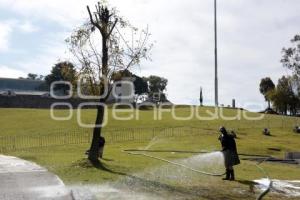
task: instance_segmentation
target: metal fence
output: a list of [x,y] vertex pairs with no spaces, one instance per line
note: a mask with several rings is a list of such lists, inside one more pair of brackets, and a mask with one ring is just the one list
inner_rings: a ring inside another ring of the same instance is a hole
[[[92,136],[92,131],[88,131],[84,132],[75,130],[63,133],[56,133],[44,135],[5,136],[0,137],[0,153],[10,152],[32,148],[48,147],[55,146],[65,145],[80,144],[86,144],[91,142]],[[103,134],[108,144],[109,143],[118,142],[135,141],[139,142],[148,141],[156,137],[170,137],[191,136],[199,134],[208,133],[210,130],[205,130],[193,127],[170,127],[166,128],[126,128],[106,129]]]
[[[225,126],[229,129],[238,131],[245,129],[258,129],[269,128],[274,129],[276,128],[293,130],[291,129],[300,123],[300,118],[278,118],[280,117],[254,121],[244,121],[242,122],[238,120],[228,121],[199,121],[198,127],[163,127],[151,128],[153,127],[145,128],[106,128],[102,131],[107,143],[129,141],[148,141],[158,136],[163,137],[171,137],[190,136],[211,133],[216,133],[221,124]],[[63,145],[80,144],[87,144],[91,142],[92,136],[92,129],[78,129],[65,130],[54,130],[49,134],[18,135],[12,136],[4,136],[0,137],[0,153],[3,153],[32,148],[47,147]]]

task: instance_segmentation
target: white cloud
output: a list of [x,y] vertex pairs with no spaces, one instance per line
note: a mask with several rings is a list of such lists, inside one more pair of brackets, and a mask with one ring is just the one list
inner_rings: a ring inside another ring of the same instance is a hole
[[8,50],[9,48],[9,44],[10,34],[12,30],[12,24],[11,24],[8,22],[0,22],[0,52],[3,52]]
[[38,27],[34,26],[31,22],[27,21],[23,22],[15,19],[9,19],[11,20],[0,21],[0,52],[7,52],[10,50],[11,44],[11,40],[10,42],[11,37],[14,32],[15,29],[17,28],[23,32],[27,33],[31,33],[37,31],[38,29]]
[[79,21],[83,18],[87,18],[86,13],[86,8],[85,6],[89,4],[93,5],[97,1],[93,0],[75,0],[77,1],[71,0],[42,0],[44,1],[38,0],[13,0],[15,1],[7,0],[0,0],[0,8],[5,9],[9,8],[9,9],[17,14],[29,19],[42,20],[50,20],[58,23],[66,27],[72,27],[75,23]]
[[9,68],[10,67],[0,65],[0,77],[9,78],[13,78],[26,77],[27,75],[26,73],[22,71],[17,69]]
[[[281,0],[276,2],[267,0],[240,1],[233,0],[229,1],[219,1],[218,28],[219,32],[219,96],[220,102],[226,105],[231,103],[232,98],[236,98],[238,103],[243,104],[250,102],[264,102],[263,96],[259,92],[258,87],[260,79],[266,76],[271,76],[275,83],[281,75],[286,74],[286,70],[280,65],[281,47],[288,45],[289,39],[298,32],[297,21],[292,22],[292,19],[299,19],[300,15],[298,11],[300,7],[299,3],[291,4]],[[212,103],[214,98],[213,19],[213,1],[198,1],[188,0],[183,3],[179,1],[159,1],[161,2],[151,1],[143,8],[132,10],[128,9],[129,16],[150,24],[151,31],[157,42],[153,52],[153,63],[146,63],[147,69],[141,73],[163,75],[169,79],[168,93],[171,100],[177,103],[184,103],[197,102],[200,85],[204,88],[205,101]]]
[[26,21],[24,22],[19,24],[19,26],[18,26],[20,30],[26,33],[31,33],[35,32],[39,30],[39,28],[31,23],[32,22]]
[[59,37],[55,35],[51,35],[47,37],[48,42],[39,45],[40,51],[36,54],[31,57],[13,62],[14,66],[16,66],[24,71],[28,73],[34,73],[38,74],[45,75],[49,74],[51,69],[54,65],[56,63],[60,60],[69,60],[70,58],[70,54],[68,51],[64,42],[64,34],[61,34]]

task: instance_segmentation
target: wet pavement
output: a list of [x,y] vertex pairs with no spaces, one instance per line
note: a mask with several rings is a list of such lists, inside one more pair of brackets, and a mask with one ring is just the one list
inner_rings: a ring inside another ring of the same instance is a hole
[[0,155],[0,199],[3,200],[73,200],[73,197],[70,191],[65,186],[61,180],[55,175],[51,173],[44,168],[34,163],[20,159],[15,157]]

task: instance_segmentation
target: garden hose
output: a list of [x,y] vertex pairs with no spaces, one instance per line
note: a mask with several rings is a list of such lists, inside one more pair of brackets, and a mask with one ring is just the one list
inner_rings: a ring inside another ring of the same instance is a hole
[[143,153],[131,152],[133,151],[128,150],[124,150],[122,151],[130,155],[137,155],[147,157],[158,160],[171,164],[185,168],[197,173],[204,174],[202,175],[217,176],[221,176],[225,175],[225,173],[219,174],[210,173],[198,170],[187,166],[182,164],[178,163],[162,158],[150,155]]
[[[127,149],[123,151],[128,152],[157,152],[161,153],[164,152],[169,153],[167,152],[174,153],[172,152],[177,153],[186,153],[195,154],[208,153],[212,153],[209,151],[195,151],[179,150],[156,150],[152,149],[154,150],[142,149]],[[272,156],[266,155],[250,154],[241,153],[237,154],[241,156],[258,157],[265,158],[269,158]]]
[[265,190],[258,196],[256,200],[262,200],[264,196],[268,194],[270,191],[272,187],[273,183],[273,182],[269,177],[269,176],[265,170],[262,167],[258,166],[269,159],[270,158],[267,158],[257,164],[254,165],[265,175],[265,177],[269,180],[269,184],[266,190]]
[[[182,164],[178,163],[162,158],[146,154],[140,152],[167,152],[186,153],[211,153],[202,151],[201,152],[189,151],[167,150],[169,151],[157,150],[149,150],[129,149],[124,149],[126,150],[122,150],[122,152],[132,155],[142,156],[158,160],[171,164],[188,169],[194,172],[199,173],[204,175],[213,176],[222,176],[226,174],[227,173],[218,174],[210,173],[198,170],[195,169]],[[270,179],[268,175],[263,168],[259,166],[262,163],[268,160],[269,158],[268,156],[267,158],[260,162],[260,163],[254,165],[266,176],[266,177],[269,181],[270,182],[267,189],[260,194],[256,199],[257,200],[262,200],[264,196],[268,194],[271,189],[273,183],[271,179]],[[263,157],[265,156],[259,155],[240,154],[238,155],[253,156],[259,156]]]

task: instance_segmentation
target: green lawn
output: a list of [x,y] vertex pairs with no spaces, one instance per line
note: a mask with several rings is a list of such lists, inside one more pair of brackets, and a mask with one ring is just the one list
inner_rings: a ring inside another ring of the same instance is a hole
[[[254,162],[242,160],[242,164],[236,167],[237,181],[224,183],[219,177],[209,177],[168,165],[160,161],[139,156],[127,155],[121,150],[136,148],[144,148],[149,145],[151,136],[148,140],[111,142],[106,146],[103,165],[96,168],[87,162],[84,153],[89,146],[88,144],[60,145],[38,148],[33,148],[7,152],[9,154],[33,161],[47,168],[58,175],[69,185],[81,183],[86,184],[101,184],[115,182],[126,184],[136,184],[145,186],[142,191],[153,189],[153,193],[173,197],[171,195],[184,196],[188,199],[253,199],[258,195],[258,191],[252,192],[252,180],[261,178],[264,176],[256,167]],[[268,115],[263,120],[255,121],[248,121],[244,118],[228,121],[220,120],[208,121],[200,120],[195,117],[185,121],[177,121],[172,118],[170,113],[165,109],[161,120],[153,120],[153,110],[141,111],[139,120],[122,121],[113,119],[111,109],[108,109],[108,124],[103,131],[108,133],[112,129],[132,128],[171,127],[197,127],[199,133],[191,135],[187,134],[171,137],[157,136],[150,150],[166,150],[215,151],[221,149],[218,139],[217,127],[223,125],[236,130],[238,135],[237,144],[240,153],[251,154],[265,154],[277,157],[283,157],[286,151],[300,151],[300,136],[293,133],[291,128],[299,122],[297,118]],[[22,136],[41,137],[45,135],[57,135],[75,131],[79,134],[92,131],[78,127],[75,115],[70,121],[55,121],[51,119],[49,110],[25,109],[0,109],[0,136],[15,136],[17,141]],[[300,179],[299,167],[285,164],[264,163],[260,165],[267,171],[271,178],[290,180]],[[152,155],[172,160],[188,158],[195,154],[186,153],[148,153]],[[94,110],[83,110],[83,120],[91,124],[94,120],[95,114]],[[189,107],[180,107],[176,109],[177,116],[189,116]],[[272,137],[265,136],[261,133],[263,127],[271,127]],[[237,110],[226,109],[223,115],[234,116]],[[201,116],[208,116],[205,110],[213,108],[202,107],[198,112]],[[271,194],[266,199],[281,199],[285,197]],[[178,171],[182,175],[171,178],[167,175]],[[56,114],[62,116],[68,113],[64,110],[56,110]],[[154,172],[163,175],[148,176],[148,172]],[[252,116],[259,116],[257,113],[245,113]],[[277,148],[281,151],[273,151],[268,148]],[[172,171],[160,171],[166,168]],[[123,116],[129,115],[122,112]],[[152,134],[147,132],[143,134]],[[222,167],[218,171],[222,171]]]
[[[127,109],[128,113],[117,113],[118,116],[127,117],[125,116],[133,115],[134,120],[115,120],[112,116],[111,109],[108,109],[108,120],[106,128],[148,127],[170,127],[187,126],[216,129],[221,125],[235,129],[244,128],[264,128],[262,127],[290,128],[300,122],[299,118],[289,117],[284,117],[273,115],[265,116],[263,120],[255,120],[249,121],[245,119],[244,115],[252,117],[258,117],[262,115],[258,114],[232,109],[226,109],[220,114],[227,117],[235,117],[235,119],[227,121],[218,119],[216,120],[200,120],[196,116],[196,114],[202,118],[212,116],[208,112],[213,112],[215,108],[209,107],[193,107],[197,110],[191,119],[178,121],[173,119],[169,109],[162,109],[161,120],[155,120],[154,117],[155,112],[152,110],[139,110],[139,114],[131,113]],[[13,135],[26,135],[45,134],[62,133],[75,130],[88,131],[79,127],[77,121],[77,110],[74,110],[71,120],[63,121],[57,121],[52,119],[49,110],[45,109],[8,109],[0,108],[0,136]],[[82,110],[82,121],[87,124],[93,124],[95,119],[95,110]],[[191,115],[190,107],[182,106],[175,109],[174,115],[181,117],[187,117]],[[55,116],[67,116],[70,111],[62,110],[55,110],[54,112]],[[239,119],[234,116],[241,116]],[[124,109],[120,110],[120,112],[124,112]]]

